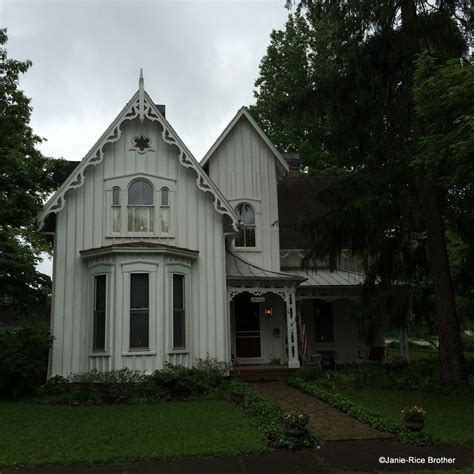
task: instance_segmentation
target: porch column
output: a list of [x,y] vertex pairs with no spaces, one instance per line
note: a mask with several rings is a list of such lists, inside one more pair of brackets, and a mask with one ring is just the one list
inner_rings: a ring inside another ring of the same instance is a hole
[[295,287],[288,287],[285,292],[285,298],[287,317],[287,327],[288,349],[288,368],[300,368],[300,365],[298,357],[298,339],[296,319],[296,304]]

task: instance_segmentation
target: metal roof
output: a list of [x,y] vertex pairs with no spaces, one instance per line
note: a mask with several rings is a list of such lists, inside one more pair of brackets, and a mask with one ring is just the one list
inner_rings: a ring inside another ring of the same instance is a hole
[[287,273],[270,271],[257,266],[236,255],[229,251],[226,251],[226,275],[228,280],[249,280],[282,281],[293,281],[297,283],[303,282],[307,277]]
[[301,287],[331,287],[354,286],[359,286],[363,284],[365,279],[365,275],[361,273],[337,270],[335,271],[331,271],[327,269],[293,269],[291,270],[286,270],[287,273],[292,275],[306,278],[305,282],[301,283]]

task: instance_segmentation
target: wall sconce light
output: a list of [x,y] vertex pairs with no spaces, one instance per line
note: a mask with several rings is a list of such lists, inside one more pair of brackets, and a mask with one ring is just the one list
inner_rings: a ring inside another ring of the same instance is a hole
[[268,306],[266,306],[264,311],[264,315],[269,318],[272,316],[272,307]]

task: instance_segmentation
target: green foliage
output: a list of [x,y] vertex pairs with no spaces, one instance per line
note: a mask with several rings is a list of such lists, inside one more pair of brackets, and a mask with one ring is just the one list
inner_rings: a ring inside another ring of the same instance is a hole
[[238,400],[237,405],[248,415],[254,420],[254,423],[258,428],[264,434],[271,445],[277,448],[286,449],[297,449],[313,447],[317,442],[316,438],[312,434],[308,432],[302,437],[296,437],[288,435],[285,431],[282,421],[283,417],[286,413],[277,405],[256,394],[248,385],[238,381],[232,381],[221,386],[218,392],[215,392],[215,396],[222,397],[230,401],[234,401]]
[[189,400],[185,401],[129,406],[54,406],[23,403],[0,403],[0,416],[2,427],[0,431],[0,470],[6,467],[62,465],[99,463],[103,464],[202,456],[206,457],[267,452],[265,437],[239,409],[222,400]]
[[34,388],[45,380],[48,356],[48,352],[53,340],[48,324],[43,321],[25,319],[21,321],[14,327],[0,328],[0,396],[22,396],[31,392]]
[[[451,287],[442,279],[450,273],[442,252],[446,247],[442,226],[425,225],[443,220],[456,209],[472,214],[472,187],[465,182],[462,188],[446,175],[426,173],[427,166],[415,166],[422,155],[422,162],[440,159],[447,169],[450,164],[451,149],[456,155],[456,176],[460,178],[464,168],[467,181],[472,182],[472,130],[472,73],[461,67],[461,60],[468,61],[470,31],[462,25],[469,25],[470,11],[465,2],[441,2],[435,6],[426,2],[371,2],[367,0],[338,2],[321,0],[316,2],[296,2],[304,6],[291,15],[284,30],[273,33],[256,82],[256,104],[251,109],[254,116],[273,141],[284,151],[299,151],[308,174],[337,174],[342,177],[328,189],[322,189],[315,198],[325,205],[325,211],[318,215],[306,216],[304,227],[312,242],[307,262],[329,257],[334,267],[341,249],[350,248],[367,266],[360,321],[382,321],[403,325],[410,299],[407,291],[400,293],[400,280],[412,284],[417,290],[413,309],[427,320],[430,329],[438,329],[433,322],[434,303],[438,305],[437,313],[445,332],[458,332]],[[464,383],[461,350],[453,334],[441,339],[444,381],[451,383]],[[439,75],[438,80],[423,82],[432,67],[417,56],[427,48],[442,62],[450,61],[450,71]],[[436,155],[435,134],[442,133],[443,156]],[[430,271],[436,279],[436,285],[426,276]],[[437,298],[433,301],[433,287],[437,289]],[[442,266],[442,271],[435,271],[434,265]],[[431,257],[428,262],[427,241]],[[447,117],[441,112],[447,106]]]
[[0,29],[0,185],[0,197],[0,310],[12,310],[24,314],[34,314],[36,306],[46,304],[51,290],[51,281],[47,276],[37,272],[35,267],[40,260],[40,252],[50,251],[50,246],[36,231],[35,217],[40,210],[46,197],[56,186],[53,180],[53,173],[64,166],[64,160],[55,160],[43,156],[37,148],[43,139],[34,134],[29,124],[32,109],[29,100],[19,88],[20,75],[26,73],[31,65],[31,61],[19,61],[8,58],[5,47],[8,37],[5,29]]
[[408,432],[401,426],[390,422],[385,419],[378,413],[357,405],[339,393],[327,388],[325,388],[314,382],[306,382],[300,379],[297,375],[288,381],[289,385],[301,389],[307,393],[327,403],[376,429],[395,434],[401,443],[418,445],[431,444],[433,440],[430,436],[425,433],[414,435]]
[[189,368],[167,364],[164,370],[158,370],[149,375],[139,371],[133,371],[127,368],[103,372],[95,370],[83,373],[72,374],[67,377],[54,376],[47,381],[39,391],[39,395],[48,403],[57,403],[75,405],[82,404],[89,405],[133,403],[150,403],[163,400],[186,398],[206,395],[217,387],[223,382],[227,364],[214,359],[197,360],[197,367]]

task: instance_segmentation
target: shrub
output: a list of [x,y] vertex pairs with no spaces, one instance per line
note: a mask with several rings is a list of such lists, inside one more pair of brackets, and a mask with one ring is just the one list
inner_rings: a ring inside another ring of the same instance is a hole
[[194,367],[200,370],[208,371],[213,372],[223,377],[228,375],[229,372],[232,368],[232,364],[220,360],[216,358],[211,358],[208,353],[205,359],[200,358],[196,358],[194,363]]
[[43,383],[46,378],[48,355],[53,339],[47,323],[43,321],[33,320],[24,320],[14,327],[0,329],[0,396],[22,396],[32,392],[34,388]]
[[297,449],[314,447],[317,443],[315,436],[308,432],[304,436],[300,437],[289,436],[286,432],[282,420],[286,413],[277,405],[265,399],[254,392],[247,384],[237,381],[231,381],[221,385],[212,395],[231,401],[239,398],[238,405],[247,415],[251,417],[257,428],[265,434],[270,445],[277,448],[284,449]]

